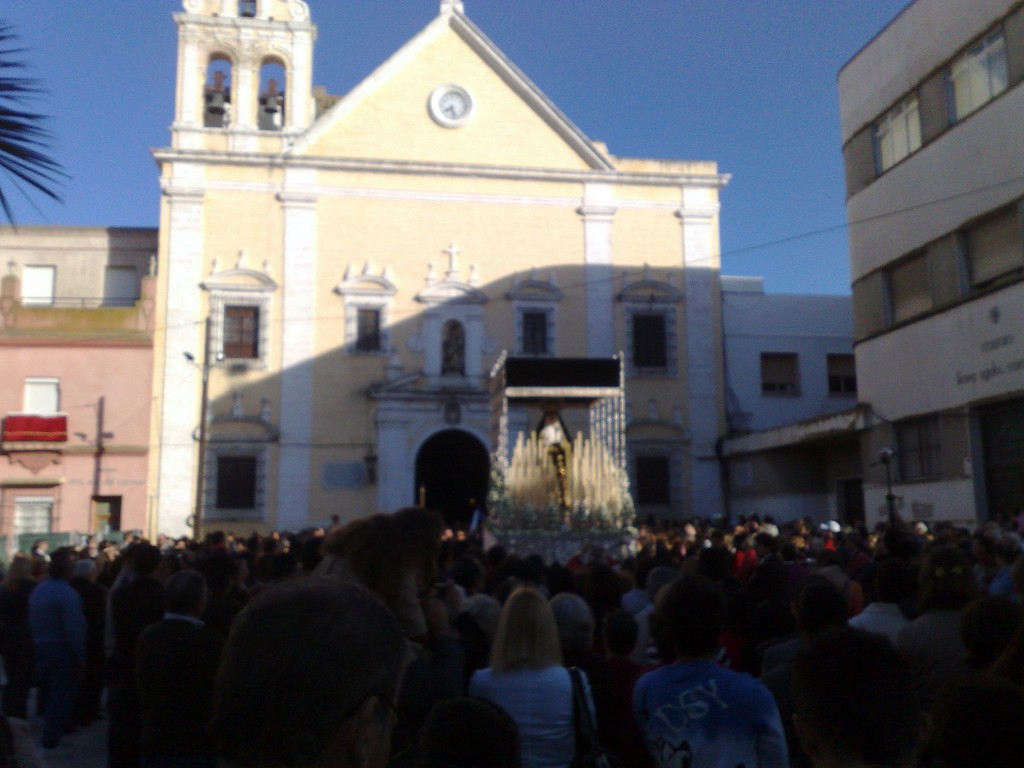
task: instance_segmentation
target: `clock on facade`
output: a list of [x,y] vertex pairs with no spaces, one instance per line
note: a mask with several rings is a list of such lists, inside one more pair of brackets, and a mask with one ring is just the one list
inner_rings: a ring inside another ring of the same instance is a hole
[[474,103],[471,96],[465,89],[455,85],[441,85],[432,92],[429,101],[429,111],[433,119],[442,126],[452,128],[461,126],[471,117],[474,107]]

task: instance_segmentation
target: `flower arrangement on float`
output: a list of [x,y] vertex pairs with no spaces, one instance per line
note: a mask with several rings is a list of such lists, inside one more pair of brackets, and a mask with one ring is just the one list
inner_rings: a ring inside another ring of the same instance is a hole
[[[613,534],[628,532],[636,514],[626,472],[618,466],[600,443],[577,434],[571,450],[565,475],[560,477],[558,465],[550,459],[546,446],[534,432],[528,437],[520,432],[509,463],[494,458],[490,471],[488,496],[489,526],[497,533],[532,533],[548,535]],[[567,485],[569,503],[558,503]]]

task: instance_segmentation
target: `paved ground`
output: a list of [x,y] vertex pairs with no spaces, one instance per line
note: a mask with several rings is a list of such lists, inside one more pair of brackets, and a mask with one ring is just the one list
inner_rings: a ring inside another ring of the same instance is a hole
[[[46,768],[104,768],[107,764],[106,739],[107,720],[101,720],[72,734],[65,735],[57,748],[44,755],[43,761]],[[37,734],[41,728],[41,720],[37,719],[33,723]]]
[[[42,754],[45,768],[106,768],[107,762],[106,740],[107,732],[107,721],[104,719],[63,737],[59,746]],[[42,717],[36,717],[31,720],[37,744],[42,728]],[[29,711],[34,712],[36,708],[34,689],[29,704]]]

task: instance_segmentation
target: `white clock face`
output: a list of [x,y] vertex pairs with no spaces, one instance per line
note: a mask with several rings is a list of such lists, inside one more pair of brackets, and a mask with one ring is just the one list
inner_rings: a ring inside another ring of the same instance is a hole
[[451,120],[458,120],[465,116],[468,111],[468,104],[463,94],[457,91],[448,91],[441,96],[438,103],[438,107],[441,114]]
[[463,125],[472,115],[474,104],[470,94],[463,88],[453,85],[443,85],[434,90],[429,101],[429,111],[434,120],[443,127],[454,128]]

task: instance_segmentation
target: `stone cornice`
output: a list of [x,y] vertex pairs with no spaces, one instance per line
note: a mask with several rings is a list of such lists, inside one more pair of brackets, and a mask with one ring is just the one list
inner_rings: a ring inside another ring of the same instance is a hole
[[[182,162],[264,168],[310,168],[322,171],[347,171],[363,173],[448,176],[523,181],[542,181],[568,183],[603,183],[633,186],[723,188],[731,177],[727,174],[682,174],[640,173],[609,170],[571,170],[530,168],[372,159],[277,155],[164,148],[152,151],[157,163],[173,163]],[[180,194],[184,194],[186,189],[182,186]]]
[[675,216],[680,219],[682,223],[707,223],[714,219],[719,213],[720,206],[708,206],[704,207],[684,208],[676,211]]
[[162,188],[162,193],[173,200],[180,200],[186,202],[201,202],[205,194],[205,190],[201,186],[189,185],[187,186],[174,184],[172,180],[163,180],[161,184]]
[[589,220],[611,220],[614,215],[617,211],[617,208],[613,206],[593,205],[586,204],[577,208],[577,213],[581,216]]
[[277,193],[277,199],[286,207],[291,207],[300,208],[307,207],[311,208],[316,206],[318,198],[317,194],[287,190]]

